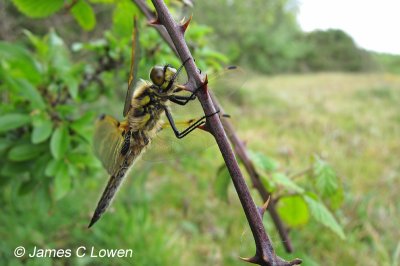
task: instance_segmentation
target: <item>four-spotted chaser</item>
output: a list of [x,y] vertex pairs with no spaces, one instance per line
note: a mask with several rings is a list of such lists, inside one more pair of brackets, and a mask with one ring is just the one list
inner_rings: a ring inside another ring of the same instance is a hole
[[164,123],[161,116],[165,115],[174,133],[177,138],[183,138],[191,132],[205,123],[206,118],[217,113],[206,115],[195,121],[191,121],[189,126],[186,129],[179,131],[171,114],[169,107],[170,102],[179,105],[185,105],[196,98],[194,93],[187,96],[179,94],[184,88],[177,83],[176,80],[184,65],[190,58],[185,61],[177,70],[169,65],[153,67],[150,72],[150,77],[151,81],[140,80],[136,82],[137,67],[138,61],[138,32],[136,20],[134,22],[131,64],[127,91],[123,113],[125,119],[120,121],[108,115],[101,115],[96,123],[94,137],[94,150],[95,154],[101,161],[110,176],[108,183],[99,201],[93,216],[90,222],[89,227],[99,220],[101,216],[107,209],[115,195],[118,188],[134,163],[146,149],[149,145],[151,141],[162,128]]

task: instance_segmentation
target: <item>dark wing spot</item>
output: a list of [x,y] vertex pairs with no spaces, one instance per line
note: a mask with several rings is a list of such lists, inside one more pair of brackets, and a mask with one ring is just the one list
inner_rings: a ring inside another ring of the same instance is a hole
[[230,70],[237,69],[237,66],[231,65],[233,66],[229,66],[226,68]]

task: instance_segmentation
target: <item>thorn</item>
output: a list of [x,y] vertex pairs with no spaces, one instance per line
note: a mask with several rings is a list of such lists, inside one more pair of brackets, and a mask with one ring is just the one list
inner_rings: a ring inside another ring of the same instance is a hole
[[182,24],[180,26],[181,32],[184,34],[191,21],[192,17],[192,14],[186,22],[183,22],[183,18],[181,22]]
[[155,25],[161,25],[161,23],[159,19],[157,18],[159,17],[155,18],[154,20],[148,22],[149,24],[154,26]]
[[207,88],[208,81],[208,77],[206,73],[205,78],[201,85],[195,90],[196,92],[202,89],[204,94],[205,92],[206,94],[208,87]]
[[208,76],[206,73],[205,77],[205,81],[204,79],[203,85],[209,84],[208,83]]
[[258,209],[260,213],[260,214],[262,218],[265,212],[268,207],[271,197],[270,195],[267,200],[263,205],[262,207],[258,207]]
[[293,266],[294,265],[298,265],[302,264],[302,260],[298,258],[295,259],[289,262],[289,265]]
[[175,84],[176,90],[175,88],[176,92],[183,91],[181,90],[187,91],[188,90],[186,86],[185,85],[181,85],[177,84],[176,86]]
[[204,131],[209,133],[212,134],[208,126],[206,125],[208,124],[204,124],[197,127],[197,128]]
[[246,262],[252,263],[255,264],[260,264],[261,261],[259,256],[257,255],[254,256],[250,258],[246,258],[240,257],[240,259]]

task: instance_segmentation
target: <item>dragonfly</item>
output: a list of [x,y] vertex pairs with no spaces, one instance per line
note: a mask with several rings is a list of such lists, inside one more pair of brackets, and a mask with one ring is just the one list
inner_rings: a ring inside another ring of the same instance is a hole
[[150,81],[140,79],[136,81],[139,51],[137,22],[135,18],[132,36],[131,64],[125,101],[123,112],[124,120],[120,121],[109,115],[101,115],[96,121],[94,137],[94,153],[100,160],[110,176],[105,189],[98,203],[88,227],[92,227],[106,211],[109,206],[122,182],[132,168],[133,164],[148,148],[152,140],[166,125],[162,119],[164,114],[176,138],[180,139],[186,136],[194,130],[204,125],[207,118],[218,113],[217,112],[203,116],[196,120],[190,120],[186,129],[179,131],[170,110],[170,102],[182,106],[196,99],[195,92],[188,95],[182,95],[178,92],[184,91],[184,86],[177,84],[177,78],[185,64],[190,58],[184,61],[180,67],[176,69],[169,65],[155,66],[150,70]]

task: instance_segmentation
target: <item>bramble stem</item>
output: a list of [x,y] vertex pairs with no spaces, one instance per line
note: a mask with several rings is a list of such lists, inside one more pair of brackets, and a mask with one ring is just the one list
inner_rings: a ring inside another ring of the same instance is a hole
[[[256,255],[249,259],[243,259],[249,262],[261,265],[293,265],[300,264],[301,260],[298,259],[288,262],[276,256],[270,240],[263,225],[261,214],[254,203],[239,167],[234,154],[227,137],[220,119],[218,115],[207,117],[207,125],[210,131],[213,135],[218,145],[233,182],[247,219],[251,229],[256,245]],[[196,94],[203,108],[205,114],[210,114],[215,112],[214,104],[208,92],[206,84],[198,71],[192,56],[184,39],[184,31],[183,27],[175,22],[169,12],[164,2],[160,0],[151,0],[157,12],[157,20],[154,24],[159,24],[165,27],[166,31],[172,42],[176,52],[182,61],[192,58],[184,65],[190,81],[185,86],[190,91],[195,91],[197,88],[202,87],[205,89],[199,90]]]

